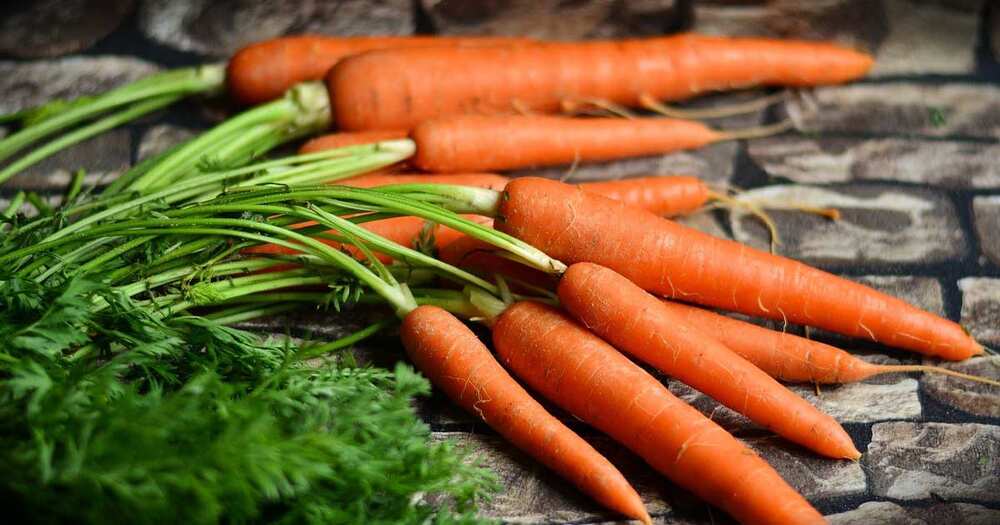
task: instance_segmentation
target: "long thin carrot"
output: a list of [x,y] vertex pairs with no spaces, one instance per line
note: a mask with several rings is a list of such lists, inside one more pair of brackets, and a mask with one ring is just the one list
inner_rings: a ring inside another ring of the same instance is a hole
[[237,52],[229,61],[226,73],[229,93],[239,102],[246,104],[257,104],[278,98],[290,87],[301,82],[322,79],[324,74],[337,62],[348,56],[371,50],[410,47],[450,47],[466,45],[503,44],[529,41],[522,38],[488,37],[460,37],[378,36],[336,37],[315,35],[300,35],[266,40],[249,45]]
[[873,64],[871,56],[827,43],[743,38],[728,38],[686,34],[667,37],[631,40],[554,43],[526,46],[495,46],[378,50],[346,58],[331,69],[326,80],[333,99],[334,117],[338,129],[353,131],[373,129],[410,129],[423,120],[447,115],[511,113],[520,110],[547,113],[559,112],[563,102],[584,99],[599,99],[626,106],[640,106],[643,100],[678,100],[713,91],[763,85],[807,86],[842,83],[863,76]]
[[479,417],[513,444],[568,480],[606,507],[648,524],[651,520],[638,494],[618,470],[589,444],[548,412],[506,372],[472,331],[450,313],[434,306],[420,306],[407,315],[399,332],[408,354],[418,369],[466,411]]
[[493,327],[493,341],[502,362],[534,390],[632,450],[659,471],[708,502],[719,506],[743,524],[797,524],[824,523],[823,517],[763,460],[711,420],[670,393],[662,384],[603,341],[553,308],[530,302],[519,302],[507,309],[497,319]]
[[417,151],[412,163],[424,171],[445,173],[452,172],[504,170],[610,160],[697,148],[720,141],[764,135],[784,130],[788,123],[730,132],[717,131],[697,121],[663,118],[622,119],[618,118],[577,118],[553,116],[483,115],[456,115],[423,121],[412,130],[411,137],[417,145]]
[[836,458],[857,459],[861,455],[846,432],[837,422],[779,383],[770,376],[702,330],[685,322],[659,300],[614,271],[593,263],[576,263],[570,267],[559,282],[558,293],[561,304],[577,319],[595,333],[619,349],[710,396],[762,426],[817,453]]
[[614,269],[644,289],[678,299],[764,317],[815,326],[854,337],[864,337],[883,344],[957,361],[982,352],[982,347],[957,324],[865,286],[783,257],[772,255],[733,241],[716,238],[647,212],[558,182],[540,178],[522,178],[511,181],[500,200],[494,227],[527,242],[565,263],[592,262]]
[[718,340],[771,376],[784,381],[832,384],[860,381],[880,374],[915,372],[936,373],[999,386],[1000,382],[935,366],[925,365],[890,365],[870,363],[843,350],[824,343],[781,331],[772,330],[747,322],[725,316],[700,308],[671,301],[663,301],[664,308],[668,309],[685,322]]

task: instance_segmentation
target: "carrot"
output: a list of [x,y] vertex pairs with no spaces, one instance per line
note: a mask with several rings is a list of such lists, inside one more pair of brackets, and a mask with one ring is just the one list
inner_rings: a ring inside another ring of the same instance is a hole
[[238,102],[249,105],[262,103],[278,98],[290,87],[301,82],[322,79],[324,74],[337,62],[348,56],[371,50],[406,47],[444,47],[468,45],[503,44],[529,41],[521,38],[487,37],[442,37],[382,36],[336,37],[313,35],[300,35],[267,40],[248,45],[237,52],[229,61],[226,73],[229,92]]
[[580,99],[600,99],[617,105],[638,106],[646,99],[665,100],[682,99],[713,91],[763,85],[809,86],[841,83],[863,76],[873,64],[871,56],[827,43],[741,38],[727,38],[685,34],[667,37],[630,40],[540,44],[529,46],[492,46],[381,50],[360,54],[341,61],[332,68],[326,78],[337,128],[350,131],[378,129],[411,129],[423,120],[447,115],[512,113],[516,110],[549,113],[558,112],[564,102]]
[[353,132],[333,133],[314,138],[302,145],[298,151],[299,154],[304,154],[350,146],[375,143],[387,140],[391,140],[407,138],[408,132],[404,130],[375,130],[377,131]]
[[[440,260],[453,266],[459,267],[487,277],[498,275],[511,279],[516,284],[526,284],[532,287],[548,290],[554,289],[557,279],[552,275],[498,255],[498,249],[492,245],[472,237],[463,235],[449,243],[440,246],[437,256]],[[519,292],[522,287],[515,287]]]
[[648,524],[651,520],[639,496],[617,468],[590,445],[548,412],[509,375],[472,331],[450,313],[434,306],[420,306],[405,317],[400,332],[407,353],[418,369],[455,402],[484,421],[514,445],[565,478],[606,507]]
[[669,297],[758,316],[810,325],[854,337],[866,337],[879,343],[957,361],[982,352],[982,348],[958,324],[917,308],[889,295],[786,258],[772,255],[733,241],[715,238],[647,212],[558,182],[539,178],[520,178],[509,183],[500,199],[495,228],[519,238],[565,263],[592,262],[611,268],[646,290]]
[[493,325],[493,341],[502,362],[531,388],[635,452],[652,466],[675,482],[723,509],[742,523],[765,524],[795,524],[824,523],[823,517],[762,459],[708,418],[670,393],[662,384],[603,341],[553,308],[530,302],[519,302],[505,310]]
[[571,266],[559,282],[558,296],[563,307],[592,331],[619,349],[708,395],[759,424],[792,441],[823,455],[836,458],[857,459],[861,455],[846,432],[835,420],[777,382],[770,376],[702,330],[685,322],[659,300],[614,271],[592,263],[578,263]]
[[717,131],[697,121],[663,118],[622,119],[616,118],[576,118],[553,116],[482,115],[459,115],[427,120],[417,125],[410,134],[418,148],[412,163],[422,170],[441,173],[471,171],[504,170],[610,160],[697,148],[720,141],[759,136],[784,130],[789,124],[784,122],[771,127],[767,126],[729,132]]
[[717,199],[720,195],[710,190],[705,183],[696,177],[676,175],[674,176],[656,176],[583,183],[577,183],[576,186],[588,192],[599,194],[611,199],[624,202],[631,206],[641,208],[660,216],[678,216],[690,214],[700,209],[711,199]]
[[887,365],[870,363],[836,347],[792,334],[768,329],[755,324],[735,319],[699,308],[671,301],[663,301],[664,307],[686,323],[708,334],[773,377],[784,381],[835,384],[860,381],[880,374],[915,372],[937,373],[1000,386],[1000,382],[935,366],[923,365]]

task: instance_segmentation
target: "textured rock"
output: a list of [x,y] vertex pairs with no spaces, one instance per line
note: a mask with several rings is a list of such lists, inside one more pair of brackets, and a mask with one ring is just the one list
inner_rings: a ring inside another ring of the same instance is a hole
[[[924,374],[920,381],[926,394],[946,405],[978,416],[1000,418],[1000,394],[997,387],[939,374]],[[1000,357],[996,355],[972,358],[958,363],[934,363],[935,365],[968,374],[1000,380]]]
[[728,182],[733,172],[733,163],[738,150],[738,144],[731,143],[720,143],[692,151],[685,151],[663,155],[634,158],[608,162],[579,164],[574,168],[570,166],[539,169],[522,170],[511,174],[515,176],[540,176],[572,182],[580,182],[600,180],[611,180],[639,176],[662,175],[694,175],[711,184],[722,184]]
[[98,135],[64,150],[22,171],[8,182],[12,186],[26,189],[60,191],[64,189],[70,181],[74,172],[80,169],[86,170],[85,184],[100,184],[107,183],[130,166],[132,140],[130,130],[119,128]]
[[568,2],[557,0],[518,0],[507,2],[492,0],[421,0],[421,4],[437,33],[461,35],[509,35],[551,39],[607,38],[617,36],[635,36],[659,34],[676,25],[678,15],[674,0],[627,0],[620,2],[609,0],[587,0]]
[[137,160],[141,161],[158,154],[191,138],[196,135],[196,131],[167,124],[163,124],[150,127],[143,135],[140,141],[137,152]]
[[875,55],[876,63],[871,76],[919,73],[959,74],[972,72],[975,67],[975,50],[980,0],[968,3],[977,5],[954,6],[949,3],[932,3],[909,0],[828,0],[812,2],[777,0],[749,5],[715,5],[699,2],[695,8],[695,31],[709,34],[828,40],[867,50]]
[[69,98],[100,93],[156,71],[156,67],[150,63],[139,59],[110,56],[95,57],[74,57],[49,61],[20,63],[0,61],[0,92],[4,93],[0,101],[0,113],[13,112],[56,99]]
[[770,175],[789,179],[798,183],[817,184],[856,181],[896,181],[956,188],[1000,188],[1000,168],[994,160],[1000,156],[1000,145],[962,142],[897,138],[879,139],[784,137],[773,137],[748,142],[748,155]]
[[860,463],[848,461],[834,461],[811,454],[777,437],[748,438],[744,441],[782,475],[785,480],[806,498],[812,501],[835,497],[863,494],[866,490],[866,478]]
[[934,497],[993,503],[1000,501],[1000,476],[996,475],[1000,468],[1000,426],[964,424],[891,422],[877,424],[872,427],[872,440],[866,455],[861,459],[869,473],[873,492],[876,496],[902,500],[924,499]]
[[[851,264],[927,263],[959,258],[966,249],[967,242],[958,222],[954,205],[943,195],[923,189],[904,189],[877,185],[828,187],[778,185],[747,191],[742,198],[760,202],[771,208],[778,208],[789,203],[840,210],[841,218],[836,221],[796,211],[771,210],[770,214],[777,224],[782,242],[781,253],[793,258],[830,267],[839,267]],[[759,221],[739,209],[730,214],[730,223],[736,239],[765,250],[768,243],[767,231]]]
[[[890,420],[919,418],[922,412],[918,394],[918,382],[914,379],[889,376],[878,382],[872,381],[842,385],[823,385],[818,396],[813,386],[799,385],[788,385],[790,389],[841,423],[867,423]],[[676,395],[698,409],[728,430],[739,433],[755,432],[761,429],[736,412],[718,403],[713,399],[677,381],[671,380],[668,388]]]
[[31,2],[11,3],[0,9],[0,53],[26,58],[51,57],[83,50],[114,31],[133,7],[133,0],[35,0]]
[[974,221],[981,251],[995,264],[1000,265],[1000,196],[991,196],[987,197],[976,197],[973,202]]
[[176,48],[224,58],[248,43],[287,34],[312,33],[335,35],[358,35],[411,34],[414,30],[414,11],[409,0],[341,0],[334,2],[298,2],[291,0],[263,2],[252,0],[234,0],[215,2],[208,0],[144,0],[139,11],[139,23],[143,32],[152,39]]
[[981,343],[1000,350],[1000,279],[982,278],[965,278],[958,282],[962,295],[961,324]]
[[1000,522],[1000,510],[986,508],[980,505],[965,503],[954,503],[936,504],[929,507],[903,507],[891,502],[872,501],[861,504],[856,510],[825,516],[831,525],[868,525],[872,524],[891,525],[936,525],[940,524],[959,525],[992,525]]
[[882,134],[979,137],[992,139],[1000,136],[1000,86],[987,84],[918,84],[901,82],[877,84],[852,84],[843,86],[819,88],[813,91],[815,97],[808,102],[817,104],[813,111],[807,103],[799,101],[788,104],[794,114],[803,115],[799,120],[799,129],[808,132],[846,132],[868,134]]

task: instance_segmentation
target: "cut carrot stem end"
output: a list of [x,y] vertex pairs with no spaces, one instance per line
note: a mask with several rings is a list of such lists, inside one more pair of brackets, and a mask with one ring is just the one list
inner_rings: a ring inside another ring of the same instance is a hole
[[925,365],[881,365],[877,367],[877,374],[888,373],[922,372],[940,374],[986,384],[1000,387],[1000,381],[981,376],[964,373],[937,366]]

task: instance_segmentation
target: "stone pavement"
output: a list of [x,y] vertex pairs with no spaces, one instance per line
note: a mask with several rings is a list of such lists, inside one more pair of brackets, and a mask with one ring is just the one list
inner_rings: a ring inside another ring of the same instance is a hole
[[[740,127],[794,116],[799,131],[757,141],[718,144],[699,151],[579,167],[573,181],[670,172],[699,175],[714,185],[744,188],[754,199],[838,208],[843,216],[838,223],[792,211],[775,211],[784,253],[873,286],[959,321],[983,343],[1000,351],[1000,5],[982,0],[846,0],[750,2],[645,0],[512,1],[392,0],[349,0],[333,2],[168,0],[44,0],[0,14],[0,114],[53,98],[93,93],[159,69],[219,59],[249,41],[298,31],[346,34],[437,32],[451,34],[527,34],[540,37],[575,38],[657,34],[687,28],[717,34],[831,39],[871,50],[879,62],[871,77],[854,85],[819,89],[757,114],[715,121],[719,127]],[[836,524],[1000,524],[1000,392],[949,378],[906,374],[822,389],[793,388],[844,423],[865,455],[859,463],[821,460],[773,437],[695,391],[665,378],[671,389],[747,441]],[[438,396],[419,407],[438,438],[466,442],[499,474],[506,490],[486,506],[487,513],[511,522],[594,523],[614,518]],[[228,114],[217,101],[192,101],[92,140],[39,165],[0,189],[0,201],[20,186],[56,196],[75,168],[86,168],[92,180],[103,180]],[[669,483],[630,454],[564,413],[560,415],[611,457],[637,486],[659,524],[727,523],[727,519]],[[357,311],[345,319],[320,312],[257,322],[257,329],[335,336],[379,312]],[[764,229],[749,217],[716,211],[684,219],[694,227],[761,247],[767,243]],[[814,336],[881,362],[915,363],[919,359],[872,344],[814,332]],[[384,337],[358,351],[375,363],[391,363],[402,355],[392,337]],[[1000,378],[1000,357],[994,355],[947,366],[965,372]],[[760,93],[710,96],[686,105],[703,106],[745,100]],[[565,169],[533,171],[559,178]]]

